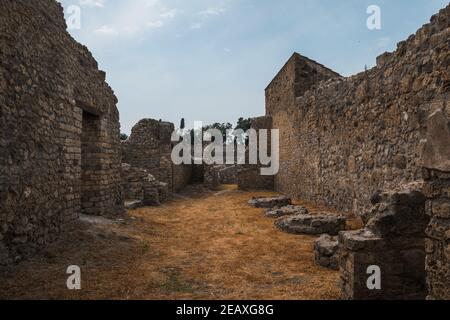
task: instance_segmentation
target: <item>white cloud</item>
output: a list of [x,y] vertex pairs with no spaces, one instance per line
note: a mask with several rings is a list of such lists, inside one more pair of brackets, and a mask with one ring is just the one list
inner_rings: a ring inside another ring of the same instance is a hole
[[164,25],[163,21],[159,20],[155,21],[150,21],[145,23],[146,26],[150,28],[160,28]]
[[379,47],[383,48],[388,46],[391,42],[391,38],[389,37],[383,37],[376,40],[376,45]]
[[221,8],[208,8],[208,9],[198,12],[199,15],[206,16],[217,16],[225,12],[225,9]]
[[79,0],[79,4],[82,6],[91,7],[104,7],[106,2],[106,0]]
[[115,36],[119,35],[119,31],[117,30],[113,27],[111,26],[105,25],[99,28],[94,31],[95,33],[100,35]]
[[160,16],[161,18],[166,19],[172,19],[176,17],[180,12],[181,11],[177,9],[173,9],[169,10],[165,8],[161,11]]
[[194,30],[201,29],[203,25],[200,23],[193,23],[192,25],[191,23],[190,29]]
[[179,4],[179,6],[169,6],[168,2],[161,0],[135,0],[131,1],[109,0],[60,0],[64,3],[67,1],[66,5],[72,1],[78,2],[80,6],[95,9],[104,9],[102,10],[90,10],[83,21],[83,27],[81,33],[80,38],[87,38],[105,36],[119,36],[121,37],[142,36],[146,33],[156,32],[156,30],[171,26],[179,27],[178,33],[182,29],[194,30],[203,28],[206,24],[208,19],[223,14],[226,10],[225,6],[219,5],[204,8],[202,1],[194,0],[194,5],[184,6],[184,4]]

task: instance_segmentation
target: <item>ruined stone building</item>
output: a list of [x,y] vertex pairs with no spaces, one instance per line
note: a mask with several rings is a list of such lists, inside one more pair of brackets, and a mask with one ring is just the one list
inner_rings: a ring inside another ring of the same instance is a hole
[[448,69],[449,47],[449,23],[448,7],[407,40],[398,44],[396,52],[384,54],[377,59],[377,67],[348,78],[341,77],[323,66],[295,53],[271,83],[266,90],[266,116],[271,117],[273,128],[280,128],[280,172],[275,178],[276,190],[307,200],[313,201],[339,209],[354,212],[368,207],[371,195],[378,190],[386,190],[421,178],[420,154],[421,142],[426,133],[426,118],[436,109],[448,110],[449,73]]
[[[343,299],[412,298],[449,299],[450,277],[449,235],[450,199],[449,179],[450,147],[449,97],[450,81],[450,6],[447,6],[408,39],[399,43],[396,51],[379,56],[375,67],[359,74],[346,78],[312,60],[295,53],[266,88],[266,116],[253,119],[252,127],[256,129],[280,129],[280,171],[273,179],[273,188],[294,198],[310,201],[339,210],[362,215],[365,221],[365,229],[340,234],[339,242]],[[244,189],[252,186],[265,188],[268,184],[259,176],[258,166],[240,169],[238,176],[239,188]],[[366,268],[372,264],[382,266],[387,286],[378,292],[369,292],[366,284],[367,276]]]
[[19,258],[24,254],[55,239],[64,228],[65,223],[75,219],[81,213],[96,215],[110,215],[122,212],[123,208],[120,186],[120,169],[119,114],[116,106],[117,100],[112,90],[105,81],[105,73],[99,70],[96,62],[86,47],[79,44],[67,33],[62,7],[54,0],[2,0],[0,4],[0,265]]
[[192,165],[188,164],[178,166],[174,165],[171,159],[172,147],[173,145],[171,140],[172,134],[175,130],[174,124],[150,119],[143,119],[132,128],[132,132],[128,140],[122,142],[122,162],[137,168],[145,169],[159,181],[167,184],[170,191],[175,192],[179,191],[192,181]]

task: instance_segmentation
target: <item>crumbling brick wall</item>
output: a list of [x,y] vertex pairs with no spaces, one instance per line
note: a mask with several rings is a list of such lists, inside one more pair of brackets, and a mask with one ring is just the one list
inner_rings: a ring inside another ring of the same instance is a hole
[[276,190],[298,198],[312,201],[342,210],[358,212],[371,206],[368,200],[376,190],[390,190],[396,186],[421,178],[420,142],[425,136],[427,116],[437,109],[449,110],[448,100],[450,77],[448,65],[449,58],[450,10],[450,5],[431,18],[431,23],[425,25],[405,41],[399,43],[396,51],[379,57],[374,68],[351,77],[343,78],[313,61],[295,54],[266,90],[266,113],[273,118],[273,129],[280,129],[280,171],[275,180]]
[[123,211],[120,182],[120,169],[119,114],[116,106],[117,100],[112,90],[105,81],[105,73],[98,70],[97,63],[87,49],[73,40],[67,32],[62,7],[55,0],[2,0],[0,14],[0,264],[20,259],[23,255],[56,239],[66,223],[76,218],[80,212],[98,215],[119,213]]

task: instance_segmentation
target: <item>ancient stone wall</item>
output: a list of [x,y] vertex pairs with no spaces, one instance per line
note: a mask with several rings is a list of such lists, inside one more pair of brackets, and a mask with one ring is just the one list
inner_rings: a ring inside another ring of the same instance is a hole
[[396,186],[421,178],[420,151],[420,141],[425,137],[427,116],[439,108],[449,113],[448,97],[450,85],[449,63],[450,55],[450,5],[431,18],[431,22],[420,29],[405,41],[399,43],[396,52],[384,54],[377,59],[377,67],[351,77],[343,78],[313,61],[295,54],[266,90],[266,100],[267,116],[273,117],[273,129],[280,129],[280,171],[275,180],[276,190],[298,198],[312,201],[342,210],[358,212],[370,206],[369,199],[376,190],[390,190]]
[[178,192],[182,190],[188,185],[192,183],[193,177],[193,165],[189,164],[184,164],[182,165],[173,165],[173,190],[174,192]]
[[[425,258],[425,229],[429,220],[425,213],[425,196],[420,192],[413,190],[402,190],[380,193],[372,199],[374,206],[364,218],[366,225],[363,230],[341,232],[339,236],[339,261],[341,276],[341,291],[343,299],[365,300],[369,299],[410,300],[424,300],[427,294],[426,285]],[[374,267],[378,268],[378,275],[374,274]],[[375,276],[379,279],[370,280],[370,276]]]
[[25,254],[54,240],[63,229],[66,222],[73,220],[82,212],[98,215],[119,213],[123,211],[120,182],[119,114],[116,106],[117,100],[112,90],[105,81],[105,73],[98,70],[97,63],[87,49],[73,40],[67,32],[62,7],[55,0],[2,0],[0,14],[0,264],[19,259]]
[[450,300],[450,121],[450,117],[441,110],[438,110],[430,116],[427,127],[428,127],[427,138],[424,148],[422,157],[424,166],[423,173],[425,183],[423,188],[424,192],[428,199],[428,203],[426,207],[427,213],[431,220],[426,231],[427,236],[426,241],[426,264],[428,291],[428,299],[443,299]]
[[169,190],[173,189],[173,174],[171,156],[171,136],[174,130],[174,125],[170,123],[157,121],[152,119],[143,119],[134,126],[131,134],[128,140],[122,142],[122,156],[123,162],[139,168],[148,170],[156,179],[169,185]]
[[[239,190],[256,190],[260,189],[271,190],[274,188],[274,176],[265,176],[261,174],[262,163],[254,164],[249,164],[249,152],[247,149],[246,158],[246,165],[238,165],[237,172],[237,182]],[[259,132],[259,130],[264,129],[268,130],[272,129],[272,118],[269,116],[260,117],[251,119],[251,128]],[[267,142],[268,144],[267,149],[270,153],[271,147],[271,136],[269,131]],[[258,146],[259,149],[259,143]]]
[[158,205],[167,200],[167,194],[169,190],[167,184],[156,180],[147,170],[134,167],[126,163],[122,163],[122,188],[126,206],[130,201],[133,207],[135,207]]

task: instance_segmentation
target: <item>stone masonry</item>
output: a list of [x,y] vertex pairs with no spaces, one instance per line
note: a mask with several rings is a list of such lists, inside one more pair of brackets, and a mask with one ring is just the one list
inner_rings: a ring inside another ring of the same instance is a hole
[[428,132],[422,156],[424,168],[423,173],[425,182],[423,190],[428,200],[426,208],[427,214],[431,219],[430,223],[426,231],[427,237],[425,241],[426,247],[426,264],[428,292],[428,299],[443,299],[450,300],[450,124],[449,117],[442,110],[438,110],[431,115],[428,121]]
[[[246,165],[238,165],[237,172],[237,182],[239,190],[256,190],[261,189],[270,190],[274,188],[274,176],[265,176],[261,175],[261,164],[249,164],[249,152],[247,148],[246,157]],[[272,117],[260,117],[251,119],[251,128],[258,132],[262,129],[266,129],[270,130],[272,127]],[[268,151],[272,150],[271,149],[271,137],[268,133]]]
[[137,168],[145,169],[158,180],[169,185],[169,192],[177,192],[183,188],[192,181],[193,169],[191,164],[175,166],[171,160],[172,144],[171,137],[176,127],[172,123],[164,122],[151,119],[143,119],[133,127],[131,135],[128,140],[122,142],[122,154],[123,162],[131,165]]
[[156,180],[147,170],[134,167],[128,164],[122,163],[122,187],[126,205],[130,202],[132,203],[132,207],[137,207],[158,205],[166,201],[169,190],[167,184]]
[[97,63],[87,49],[73,40],[67,32],[62,7],[55,0],[2,0],[0,14],[0,265],[16,260],[56,239],[67,223],[77,218],[80,213],[99,215],[111,215],[124,211],[120,182],[120,169],[119,114],[116,106],[117,100],[112,90],[105,81],[105,73],[98,70]]
[[[311,201],[337,209],[357,213],[370,207],[369,197],[377,190],[391,190],[397,186],[421,179],[422,171],[420,162],[421,142],[425,137],[427,116],[439,109],[449,114],[448,96],[450,85],[449,60],[450,55],[450,5],[437,14],[425,25],[405,41],[399,43],[396,51],[378,56],[376,67],[351,77],[345,78],[317,63],[295,53],[266,89],[266,116],[272,118],[272,128],[280,130],[280,172],[275,178],[275,190],[293,197]],[[247,177],[246,181],[251,181],[253,177]]]
[[172,169],[171,154],[171,136],[175,129],[174,125],[167,122],[163,122],[151,119],[143,119],[132,128],[132,132],[128,140],[122,142],[122,158],[124,163],[128,163],[134,167],[145,169],[158,180],[168,184],[171,191],[173,183],[172,178],[173,173]]
[[[364,229],[353,231],[341,232],[339,236],[339,249],[342,299],[368,300],[376,299],[393,300],[423,300],[426,296],[425,247],[425,229],[429,220],[425,213],[425,197],[422,193],[417,191],[405,190],[384,192],[373,198],[374,206],[366,218],[367,223]],[[371,266],[380,267],[380,288],[376,289],[370,288],[367,284],[370,275],[368,271]]]

